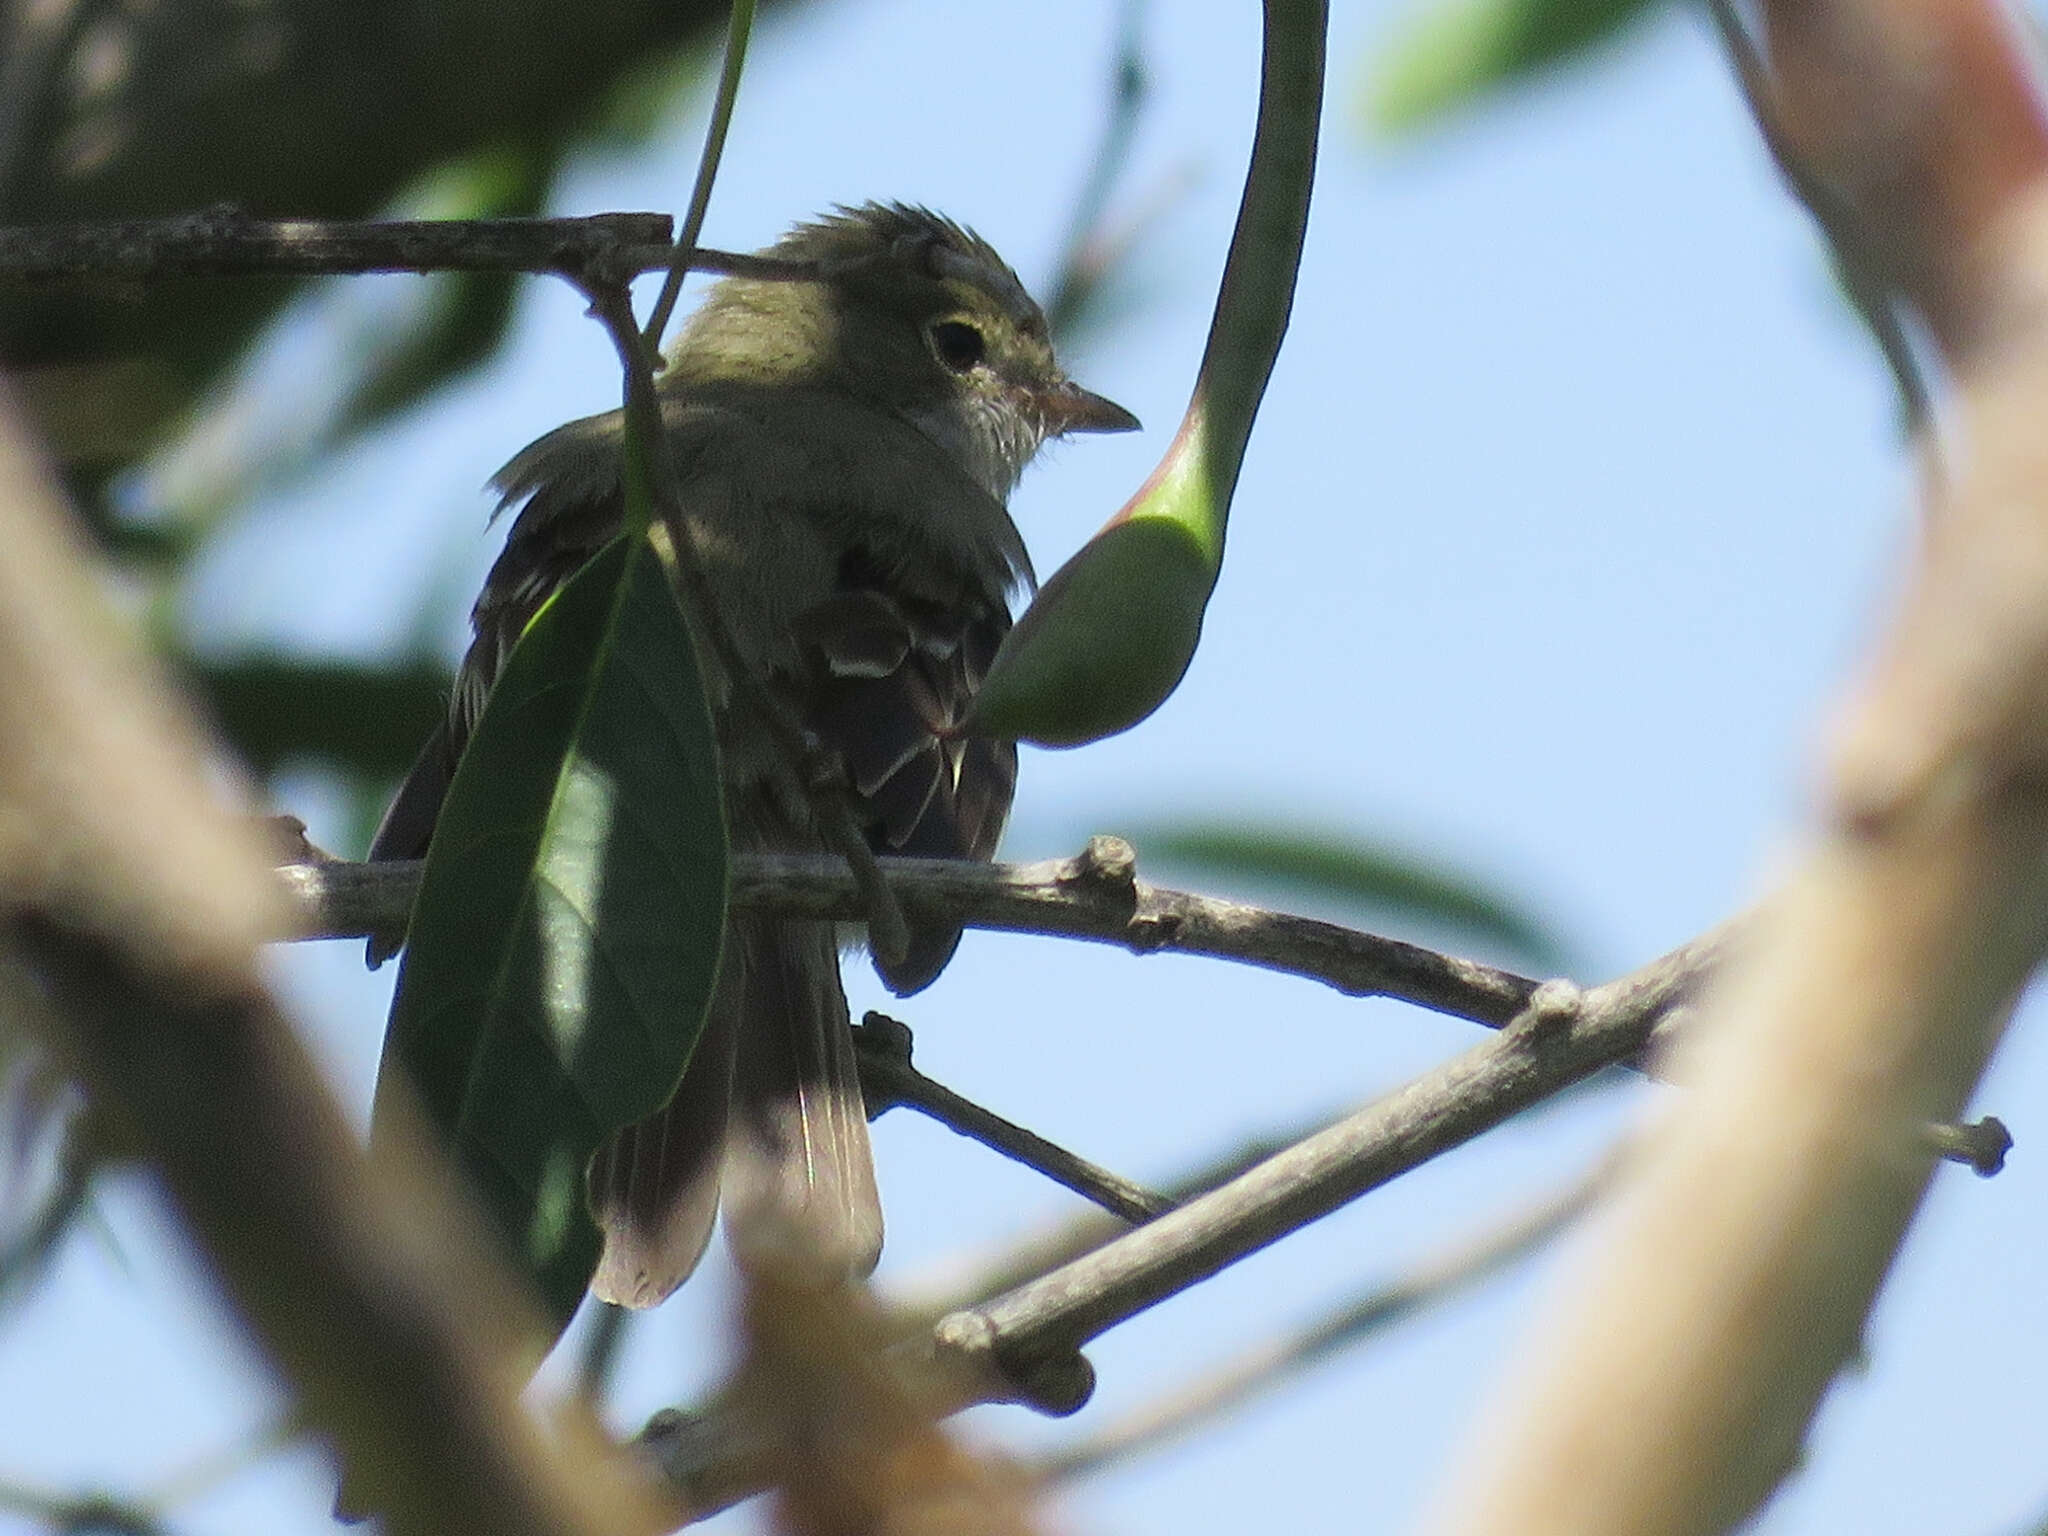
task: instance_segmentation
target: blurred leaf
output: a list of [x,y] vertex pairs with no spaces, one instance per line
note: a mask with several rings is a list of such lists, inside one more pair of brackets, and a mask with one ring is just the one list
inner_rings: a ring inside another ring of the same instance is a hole
[[1125,507],[1059,570],[1006,638],[965,722],[968,730],[1056,746],[1078,745],[1135,726],[1170,696],[1192,661],[1207,600],[1221,569],[1227,517],[1246,443],[1287,326],[1312,189],[1323,83],[1326,10],[1323,0],[1268,0],[1258,125],[1237,222],[1200,371],[1181,428],[1158,468]]
[[[333,277],[310,284],[254,347],[198,401],[181,430],[150,457],[123,496],[162,526],[201,530],[264,493],[298,476],[359,433],[416,404],[432,390],[490,355],[504,336],[520,288],[517,275],[497,273]],[[438,219],[529,215],[538,211],[554,169],[553,151],[537,146],[496,148],[435,168],[383,210],[392,217]]]
[[0,1315],[24,1299],[45,1273],[68,1235],[91,1212],[91,1182],[97,1161],[78,1090],[54,1060],[12,1028],[0,1022]]
[[[612,93],[630,75],[640,90],[660,71],[673,90],[685,51],[718,35],[726,15],[723,0],[589,0],[567,26],[561,7],[544,0],[192,0],[176,5],[11,7],[4,97],[0,97],[0,220],[22,224],[161,215],[228,203],[267,216],[369,217],[434,165],[508,143],[559,149],[605,113]],[[91,480],[146,454],[297,288],[284,279],[185,279],[135,291],[0,290],[0,360],[35,399],[48,381],[86,372],[124,378],[146,367],[148,388],[58,392],[90,412],[65,430]]]
[[[413,404],[433,388],[489,357],[503,337],[513,311],[518,278],[508,273],[442,273],[423,279],[424,315],[369,360],[321,447],[331,446]],[[392,217],[444,219],[535,216],[542,213],[558,162],[557,152],[543,143],[501,147],[439,167],[392,211]]]
[[1402,850],[1325,830],[1244,821],[1148,825],[1128,834],[1146,866],[1168,865],[1224,882],[1252,882],[1298,892],[1321,901],[1406,915],[1432,923],[1447,924],[1498,946],[1542,977],[1568,971],[1564,947],[1546,924],[1505,895],[1464,874]]
[[394,1073],[404,1072],[507,1245],[517,1268],[534,1279],[559,1328],[576,1309],[595,1264],[600,1240],[584,1204],[584,1171],[590,1156],[611,1132],[656,1110],[671,1094],[697,1040],[719,960],[726,891],[726,848],[715,742],[688,632],[661,560],[645,536],[616,539],[545,606],[517,645],[458,768],[430,848],[380,1068],[379,1116]]
[[384,666],[268,655],[189,660],[184,669],[225,737],[257,772],[266,774],[291,758],[316,757],[379,781],[395,779],[410,768],[417,750],[446,712],[449,678],[446,667],[428,661],[408,661]]
[[1365,91],[1364,114],[1373,127],[1390,134],[1413,132],[1453,113],[1473,109],[1493,93],[1560,64],[1603,43],[1650,9],[1652,0],[1441,0],[1409,23],[1374,62]]

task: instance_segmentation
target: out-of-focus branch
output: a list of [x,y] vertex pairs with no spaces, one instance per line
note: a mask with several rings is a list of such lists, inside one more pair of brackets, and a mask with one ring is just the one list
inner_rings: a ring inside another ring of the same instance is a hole
[[518,1405],[525,1314],[481,1260],[466,1261],[447,1220],[408,1219],[375,1182],[311,1060],[261,985],[256,949],[285,920],[252,823],[221,806],[198,737],[125,639],[92,581],[68,515],[0,392],[0,729],[0,991],[9,1017],[47,1044],[79,1079],[108,1133],[157,1172],[180,1219],[308,1418],[399,1532],[590,1532],[647,1529],[654,1523],[644,1491],[603,1460],[586,1459],[573,1479]]
[[1793,154],[1851,208],[1893,283],[1925,319],[1957,386],[1949,420],[1958,440],[1902,611],[1837,728],[1821,826],[1673,1053],[1671,1074],[1687,1088],[1601,1210],[1599,1236],[1542,1317],[1425,1529],[1437,1536],[1708,1536],[1743,1524],[1792,1468],[1822,1394],[1859,1349],[1867,1315],[1932,1175],[1924,1129],[1966,1103],[2048,938],[2048,440],[2048,132],[2012,18],[1991,0],[1764,0],[1784,134]]
[[1886,275],[1883,264],[1847,201],[1812,173],[1788,141],[1779,117],[1770,71],[1737,11],[1735,0],[1709,0],[1707,9],[1763,141],[1790,190],[1813,217],[1828,245],[1848,296],[1878,344],[1899,395],[1908,428],[1916,432],[1931,421],[1932,396],[1904,325],[1899,306],[1900,296]]
[[1030,1469],[1046,1481],[1084,1478],[1181,1438],[1335,1354],[1489,1279],[1546,1243],[1588,1208],[1609,1169],[1606,1161],[1562,1191],[1429,1256],[1389,1282],[1378,1284],[1310,1325],[1261,1343],[1154,1401],[1096,1428],[1090,1435],[1037,1457]]
[[170,1529],[158,1514],[143,1505],[102,1494],[63,1494],[0,1481],[0,1510],[27,1524],[37,1525],[64,1536],[166,1536]]
[[1109,239],[1103,226],[1110,195],[1125,168],[1150,89],[1143,47],[1144,0],[1124,0],[1118,10],[1117,34],[1107,114],[1091,166],[1071,217],[1062,252],[1043,308],[1053,336],[1062,337],[1084,312],[1122,248],[1122,243]]

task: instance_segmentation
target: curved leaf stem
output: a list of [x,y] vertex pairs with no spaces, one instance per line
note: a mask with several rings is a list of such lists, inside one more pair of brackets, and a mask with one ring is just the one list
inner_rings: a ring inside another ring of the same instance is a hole
[[732,0],[720,78],[686,214],[676,239],[674,258],[642,335],[648,350],[659,353],[664,332],[678,300],[685,275],[691,269],[713,185],[723,153],[743,69],[755,10],[755,0]]

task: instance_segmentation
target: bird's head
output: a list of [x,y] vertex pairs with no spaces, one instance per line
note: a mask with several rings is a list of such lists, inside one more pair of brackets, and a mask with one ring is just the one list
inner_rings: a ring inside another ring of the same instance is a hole
[[727,278],[714,287],[677,342],[671,376],[680,387],[709,378],[834,389],[911,421],[1001,500],[1044,441],[1067,433],[1133,430],[1140,423],[1124,408],[1071,382],[1055,358],[1043,313],[996,251],[968,229],[922,208],[869,202],[797,226],[763,254],[816,267],[816,281]]

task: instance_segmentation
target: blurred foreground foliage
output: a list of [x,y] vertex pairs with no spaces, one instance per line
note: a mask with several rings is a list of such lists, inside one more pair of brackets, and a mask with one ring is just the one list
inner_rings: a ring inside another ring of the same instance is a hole
[[[160,216],[228,205],[262,216],[455,218],[544,213],[564,159],[576,148],[645,138],[715,57],[727,10],[721,0],[593,0],[569,17],[545,0],[205,0],[150,6],[59,0],[0,9],[0,221],[20,225]],[[195,278],[130,289],[0,290],[0,367],[34,416],[110,559],[162,614],[193,561],[258,486],[308,472],[361,431],[405,410],[497,350],[512,312],[516,279],[498,274],[441,274],[408,281],[402,310],[357,322],[360,334],[291,386],[316,402],[317,422],[299,433],[234,430],[240,401],[235,370],[271,323],[308,287],[343,293],[354,279]],[[272,655],[188,658],[187,673],[228,739],[258,771],[312,758],[374,784],[402,773],[442,706],[446,670],[435,660],[405,657],[386,665]]]

